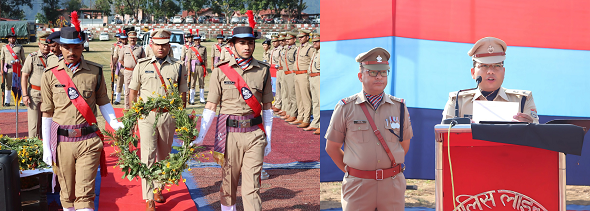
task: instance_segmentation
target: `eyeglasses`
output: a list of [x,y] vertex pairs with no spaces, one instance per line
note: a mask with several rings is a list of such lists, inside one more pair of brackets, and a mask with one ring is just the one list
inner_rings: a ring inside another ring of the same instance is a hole
[[374,77],[375,77],[379,74],[383,77],[387,77],[389,73],[389,70],[378,71],[372,70],[366,70],[367,73],[368,71],[369,76]]
[[497,70],[503,67],[503,64],[502,63],[488,64],[484,64],[480,63],[478,66],[478,68],[482,69],[487,70],[490,68],[494,69],[492,70]]

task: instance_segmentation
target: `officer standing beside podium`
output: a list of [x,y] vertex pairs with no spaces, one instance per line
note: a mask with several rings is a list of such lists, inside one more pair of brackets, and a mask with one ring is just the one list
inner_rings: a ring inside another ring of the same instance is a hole
[[455,105],[457,102],[459,109],[459,117],[466,117],[471,119],[473,114],[473,101],[477,100],[511,102],[520,102],[519,111],[513,116],[514,121],[534,123],[539,123],[537,112],[531,91],[508,89],[502,87],[505,73],[504,61],[506,57],[507,44],[502,40],[494,37],[486,37],[477,41],[467,55],[472,56],[473,64],[471,71],[471,75],[474,80],[479,76],[482,76],[482,81],[476,90],[464,91],[459,93],[459,98],[457,99],[457,92],[451,92],[443,112],[443,120],[455,117]]
[[[357,56],[356,61],[360,63],[359,80],[362,84],[362,91],[352,96],[340,100],[335,108],[325,137],[327,140],[325,149],[335,163],[345,174],[342,184],[342,194],[341,203],[344,211],[369,210],[386,211],[384,210],[399,211],[404,210],[406,182],[403,172],[403,164],[405,155],[408,151],[413,133],[407,109],[404,100],[384,93],[388,79],[390,54],[384,49],[378,47]],[[344,150],[341,149],[344,144]]]

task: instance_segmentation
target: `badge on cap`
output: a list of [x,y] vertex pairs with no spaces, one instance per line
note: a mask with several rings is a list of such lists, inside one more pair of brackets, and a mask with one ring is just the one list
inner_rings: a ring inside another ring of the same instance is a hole
[[79,97],[79,95],[76,89],[72,87],[69,87],[68,90],[68,95],[71,100],[73,100]]
[[243,99],[246,100],[250,99],[253,95],[251,91],[247,88],[246,87],[242,87],[241,91],[242,93]]
[[381,63],[382,61],[382,56],[381,58],[379,54],[377,58],[376,57],[377,61],[377,62]]
[[488,50],[488,54],[489,52],[490,54],[494,52],[494,47],[491,45],[490,44],[487,50]]

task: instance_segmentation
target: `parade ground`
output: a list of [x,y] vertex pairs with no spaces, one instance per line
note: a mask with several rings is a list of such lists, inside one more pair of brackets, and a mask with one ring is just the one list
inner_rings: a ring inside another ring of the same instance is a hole
[[[272,145],[272,152],[265,158],[263,167],[271,177],[262,181],[261,192],[263,210],[320,210],[319,200],[320,195],[319,178],[320,174],[319,153],[319,138],[311,132],[305,131],[288,124],[279,118],[275,118],[273,122]],[[219,165],[213,162],[212,156],[198,160],[189,161],[190,171],[183,172],[183,177],[187,182],[180,182],[178,186],[167,187],[162,193],[167,199],[166,204],[157,204],[158,209],[169,210],[220,210],[219,190],[221,183],[221,169]],[[137,180],[130,181],[120,178],[123,174],[120,169],[115,167],[117,158],[109,155],[115,150],[107,139],[104,144],[107,155],[108,175],[104,177],[97,176],[95,207],[99,210],[132,210],[145,207],[145,203],[141,198],[141,182]],[[0,107],[0,133],[12,137],[27,137],[27,115],[25,107],[19,107],[18,122],[16,109],[13,102],[11,107]],[[82,54],[86,60],[93,61],[103,65],[104,76],[110,95],[112,87],[110,87],[111,71],[109,67],[110,49],[114,41],[90,41],[90,51]],[[57,193],[48,193],[48,199],[50,210],[58,210],[59,197]],[[210,130],[203,143],[205,155],[212,150],[214,135]],[[205,104],[187,105],[187,113],[194,112],[200,116]],[[262,58],[262,40],[258,40],[254,54],[255,59]],[[38,49],[36,43],[24,45],[26,55]],[[97,118],[100,127],[110,129],[105,123],[99,111]],[[123,105],[113,105],[118,117],[122,116]],[[208,52],[212,52],[213,39],[201,44],[208,48]],[[37,206],[34,202],[25,206],[22,210],[36,210]],[[243,210],[239,188],[237,208]],[[207,91],[208,76],[205,80]],[[178,145],[180,140],[176,140],[174,145]],[[16,128],[18,123],[18,133]]]

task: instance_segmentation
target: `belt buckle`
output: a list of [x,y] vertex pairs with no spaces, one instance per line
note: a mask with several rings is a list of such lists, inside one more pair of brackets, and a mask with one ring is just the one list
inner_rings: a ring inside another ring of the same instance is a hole
[[401,165],[401,169],[400,173],[405,171],[406,167],[405,163],[401,163],[403,164],[399,164]]
[[[383,180],[384,172],[383,174],[383,169],[377,169],[376,171],[375,169],[376,175],[376,180],[379,180],[377,181]],[[381,172],[381,178],[379,178],[379,172]]]
[[241,128],[249,128],[251,125],[251,121],[249,120],[242,120],[244,121],[240,121],[241,125]]
[[80,129],[67,129],[68,133],[68,137],[80,137],[81,135],[81,133]]

